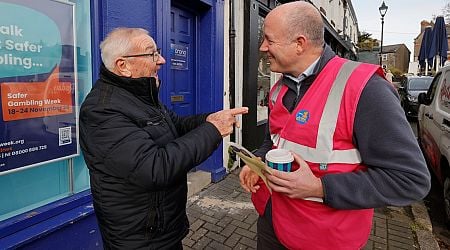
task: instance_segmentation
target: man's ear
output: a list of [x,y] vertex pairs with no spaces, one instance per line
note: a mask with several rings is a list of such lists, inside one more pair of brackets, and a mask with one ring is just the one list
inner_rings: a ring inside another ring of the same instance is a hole
[[304,50],[305,50],[308,43],[308,42],[305,36],[301,35],[297,37],[295,41],[296,41],[297,47],[296,45],[297,53],[298,55],[302,54]]
[[115,67],[116,71],[119,75],[127,77],[131,77],[131,71],[128,67],[128,64],[124,58],[117,58],[115,62]]

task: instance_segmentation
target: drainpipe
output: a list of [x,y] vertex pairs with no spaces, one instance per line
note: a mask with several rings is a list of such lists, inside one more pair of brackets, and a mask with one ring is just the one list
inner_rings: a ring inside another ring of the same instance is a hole
[[343,24],[343,29],[342,34],[345,42],[346,40],[347,42],[347,37],[346,33],[347,25],[346,26],[347,20],[347,9],[348,7],[347,2],[344,1],[343,6],[344,11]]
[[344,53],[344,57],[350,59],[350,51],[347,51],[346,47],[344,45],[347,43],[348,39],[346,32],[347,27],[346,22],[347,24],[347,8],[348,6],[346,1],[344,1],[343,4],[344,13],[343,22],[343,31],[342,35],[344,42],[343,40]]
[[[229,17],[230,15],[229,38],[229,96],[230,108],[234,108],[235,106],[235,37],[236,39],[235,21],[234,0],[230,0]],[[230,141],[235,141],[236,136],[233,132],[230,136]]]

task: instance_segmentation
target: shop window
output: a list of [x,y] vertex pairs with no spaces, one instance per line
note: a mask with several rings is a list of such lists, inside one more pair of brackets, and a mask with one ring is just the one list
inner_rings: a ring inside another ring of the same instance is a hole
[[[259,52],[258,70],[257,87],[257,126],[267,122],[268,114],[268,97],[270,89],[275,83],[280,76],[279,74],[276,74],[270,71],[270,65],[265,53]],[[264,38],[264,33],[263,26],[265,18],[259,14],[258,19],[258,34],[259,44],[261,44]]]
[[269,4],[270,0],[256,0],[259,2],[264,5],[264,6],[269,7]]
[[[267,120],[268,109],[268,105],[267,101],[270,88],[270,75],[269,62],[267,58],[263,52],[259,52],[258,72],[257,85],[257,123]],[[264,34],[263,27],[265,17],[258,16],[258,36],[259,44],[261,44],[264,38]]]
[[[35,131],[43,131],[43,134],[48,133],[59,134],[59,145],[63,146],[71,141],[65,134],[69,131],[69,135],[76,134],[76,115],[80,105],[91,88],[92,84],[90,13],[90,0],[75,0],[64,2],[52,1],[48,0],[39,2],[22,0],[0,0],[0,5],[18,13],[29,11],[38,14],[21,18],[17,15],[10,15],[8,22],[16,26],[16,30],[23,39],[34,41],[37,36],[35,30],[42,31],[53,28],[59,32],[57,36],[50,32],[46,33],[46,37],[55,37],[54,41],[45,37],[33,46],[28,48],[34,53],[25,58],[23,51],[16,56],[23,58],[22,63],[25,67],[26,60],[43,60],[42,66],[54,53],[46,54],[43,48],[53,46],[60,55],[51,70],[58,69],[57,75],[55,71],[34,73],[34,78],[23,84],[36,84],[36,82],[47,81],[53,77],[58,78],[58,85],[52,90],[59,91],[64,87],[71,94],[71,112],[67,116],[71,119],[65,127],[75,129],[66,131],[60,130],[62,122],[60,121],[55,125],[58,115],[48,116],[44,115],[24,118],[13,114],[8,119],[13,120],[14,127],[8,124],[4,115],[0,127],[3,131],[26,131],[31,136],[17,141],[26,146],[25,150],[34,149],[45,150],[46,141],[40,135],[32,137],[34,130],[25,125],[26,129],[21,128],[21,124],[36,120]],[[6,155],[0,156],[0,166],[17,165],[17,168],[12,168],[7,171],[0,171],[0,221],[31,210],[49,203],[85,190],[89,189],[89,180],[88,171],[81,155],[77,156],[76,149],[74,154],[41,161],[37,160],[31,163],[13,164],[14,162],[34,157],[32,154],[9,158],[5,160]],[[22,75],[31,76],[12,69],[0,78],[0,86],[6,80],[20,82]],[[69,13],[75,8],[75,16],[68,21],[68,17],[57,14],[55,9],[45,7],[58,5]],[[70,24],[63,27],[59,26],[58,18],[66,18],[63,22]],[[7,147],[0,145],[0,152],[5,152]],[[2,138],[0,143],[8,143],[13,140],[6,141]],[[43,147],[33,147],[36,142]],[[15,41],[14,36],[8,40]],[[37,21],[43,19],[44,23]],[[61,37],[60,42],[55,42]],[[21,39],[16,39],[18,43]]]

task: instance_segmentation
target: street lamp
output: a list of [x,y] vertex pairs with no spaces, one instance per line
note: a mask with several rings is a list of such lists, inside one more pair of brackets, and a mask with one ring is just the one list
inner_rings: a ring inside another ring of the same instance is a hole
[[381,67],[382,66],[382,62],[383,46],[383,33],[384,21],[384,17],[388,9],[388,7],[385,3],[384,0],[379,8],[379,12],[381,16],[381,38],[380,55],[380,59],[379,63]]

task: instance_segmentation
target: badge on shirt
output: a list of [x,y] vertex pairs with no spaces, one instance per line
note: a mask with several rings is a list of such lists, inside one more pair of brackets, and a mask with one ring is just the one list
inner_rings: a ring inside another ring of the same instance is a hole
[[319,168],[320,171],[327,171],[328,169],[328,167],[326,163],[320,163]]
[[309,111],[305,110],[300,110],[296,115],[296,121],[300,124],[306,124],[308,121],[310,117],[310,115]]

